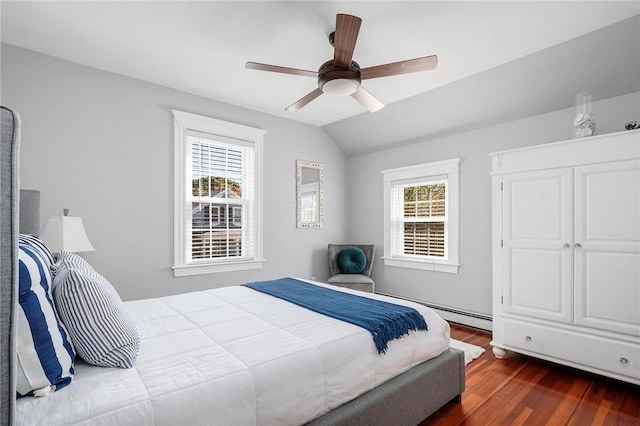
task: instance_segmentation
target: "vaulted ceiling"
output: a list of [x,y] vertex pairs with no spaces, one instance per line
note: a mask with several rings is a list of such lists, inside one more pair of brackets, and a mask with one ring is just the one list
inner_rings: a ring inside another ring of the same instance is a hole
[[[604,97],[630,92],[629,85],[638,87],[638,69],[614,76],[617,83],[602,88],[607,62],[616,61],[617,68],[638,64],[637,17],[640,12],[639,1],[496,1],[350,1],[256,1],[172,1],[104,1],[1,1],[2,42],[233,104],[325,128],[348,155],[369,151],[423,134],[444,134],[458,123],[487,123],[514,111],[514,116],[570,106],[576,91],[583,86]],[[440,59],[437,70],[364,81],[363,85],[387,106],[380,111],[371,114],[352,98],[339,98],[323,95],[298,112],[287,112],[283,109],[318,86],[314,78],[248,70],[244,62],[253,61],[316,71],[322,63],[334,56],[327,35],[334,30],[336,13],[348,13],[363,19],[353,58],[363,67],[435,54]],[[608,44],[622,42],[621,53]],[[588,37],[596,30],[601,35]],[[592,69],[585,76],[584,67]]]

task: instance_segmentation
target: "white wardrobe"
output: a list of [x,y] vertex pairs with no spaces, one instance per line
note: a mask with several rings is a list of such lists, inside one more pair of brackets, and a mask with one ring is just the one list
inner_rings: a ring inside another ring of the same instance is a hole
[[640,384],[640,131],[628,131],[512,150],[492,154],[493,351],[497,358],[502,358],[508,350],[552,361],[634,383]]

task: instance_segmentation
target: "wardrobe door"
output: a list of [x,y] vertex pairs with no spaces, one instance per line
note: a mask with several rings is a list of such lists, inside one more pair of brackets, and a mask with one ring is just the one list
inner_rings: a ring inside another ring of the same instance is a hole
[[523,315],[567,323],[572,322],[572,295],[573,263],[572,256],[573,211],[572,180],[573,176],[571,168],[505,175],[503,179],[503,308],[505,313]]
[[574,247],[575,265],[575,323],[590,327],[633,335],[640,336],[640,160],[631,160],[575,168],[575,243]]

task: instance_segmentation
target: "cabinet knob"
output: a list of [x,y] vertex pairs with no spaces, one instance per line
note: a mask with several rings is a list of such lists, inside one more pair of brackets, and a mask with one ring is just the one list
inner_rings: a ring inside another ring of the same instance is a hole
[[620,364],[625,365],[626,365],[630,362],[629,361],[626,357],[621,357],[619,361],[620,361]]
[[569,243],[564,243],[563,248],[569,248],[571,247]]
[[580,243],[575,243],[574,247],[576,248],[580,248],[582,247]]
[[526,336],[525,339],[526,342],[530,342],[534,340],[533,339],[531,336]]

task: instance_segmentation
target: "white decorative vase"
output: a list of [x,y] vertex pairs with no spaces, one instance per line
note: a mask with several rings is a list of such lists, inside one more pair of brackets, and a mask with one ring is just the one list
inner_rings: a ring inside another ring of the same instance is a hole
[[595,122],[593,108],[592,95],[588,92],[581,92],[576,95],[576,112],[573,125],[573,138],[578,138],[590,136],[595,134]]

